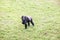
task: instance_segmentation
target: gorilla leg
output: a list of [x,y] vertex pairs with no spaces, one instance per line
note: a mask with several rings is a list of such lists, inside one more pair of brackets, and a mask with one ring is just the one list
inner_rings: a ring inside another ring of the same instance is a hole
[[25,24],[25,29],[27,29],[27,24]]
[[31,20],[31,23],[34,27],[34,23],[33,20]]
[[30,26],[30,22],[28,22],[28,26]]

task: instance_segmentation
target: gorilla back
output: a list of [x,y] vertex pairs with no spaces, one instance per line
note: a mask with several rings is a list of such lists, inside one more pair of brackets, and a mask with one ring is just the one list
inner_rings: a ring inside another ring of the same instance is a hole
[[34,27],[34,21],[33,23],[32,17],[28,16],[23,16],[21,17],[22,21],[22,25],[23,23],[25,25],[25,29],[27,29],[27,26],[30,26],[30,22]]

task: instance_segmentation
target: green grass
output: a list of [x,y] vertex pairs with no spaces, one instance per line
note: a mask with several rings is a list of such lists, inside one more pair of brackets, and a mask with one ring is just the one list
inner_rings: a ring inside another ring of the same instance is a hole
[[[0,40],[60,40],[60,4],[59,6],[60,2],[59,4],[60,1],[58,0],[59,1],[55,0],[50,0],[52,1],[48,0],[50,1],[46,0],[45,1],[43,0],[0,0]],[[29,28],[28,26],[28,29],[24,29],[24,25],[21,24],[21,16],[24,15],[32,16],[32,17],[34,21],[35,25],[33,28],[32,24]]]

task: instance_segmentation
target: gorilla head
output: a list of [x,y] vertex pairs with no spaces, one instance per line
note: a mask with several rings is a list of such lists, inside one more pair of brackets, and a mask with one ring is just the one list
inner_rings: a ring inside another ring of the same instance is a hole
[[32,17],[28,16],[23,16],[21,17],[22,21],[22,25],[23,23],[25,25],[25,29],[27,29],[27,26],[30,26],[30,22],[34,27],[34,21],[33,23]]

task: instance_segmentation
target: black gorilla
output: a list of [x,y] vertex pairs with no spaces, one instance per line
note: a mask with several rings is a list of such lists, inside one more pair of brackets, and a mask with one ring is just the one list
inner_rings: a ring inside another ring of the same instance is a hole
[[23,16],[21,17],[22,19],[22,25],[23,23],[25,25],[25,29],[27,29],[27,26],[30,26],[30,22],[34,27],[34,21],[33,23],[32,17],[28,16]]

